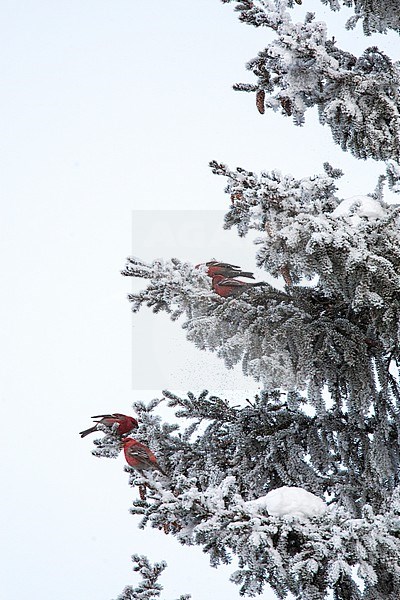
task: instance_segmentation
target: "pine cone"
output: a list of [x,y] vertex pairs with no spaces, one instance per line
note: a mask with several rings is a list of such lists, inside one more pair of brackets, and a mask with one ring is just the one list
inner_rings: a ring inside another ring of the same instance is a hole
[[142,501],[146,500],[146,485],[139,485],[139,494],[140,498]]
[[167,522],[163,524],[163,529],[165,534],[168,535],[170,531],[170,527],[169,522],[168,524]]
[[287,97],[284,97],[280,100],[282,107],[288,116],[291,116],[292,114],[292,104],[291,100]]
[[292,280],[291,278],[289,269],[287,265],[283,265],[285,266],[280,267],[280,271],[283,277],[286,284],[286,285],[291,286],[292,284]]
[[268,235],[272,237],[272,230],[270,225],[268,221],[266,221],[264,227],[265,231],[269,234]]
[[230,196],[232,203],[233,205],[235,201],[236,200],[241,200],[243,197],[243,195],[241,191],[239,191],[232,193]]
[[260,114],[264,114],[265,112],[265,108],[264,104],[265,98],[265,91],[263,90],[258,90],[256,94],[256,105],[258,110]]

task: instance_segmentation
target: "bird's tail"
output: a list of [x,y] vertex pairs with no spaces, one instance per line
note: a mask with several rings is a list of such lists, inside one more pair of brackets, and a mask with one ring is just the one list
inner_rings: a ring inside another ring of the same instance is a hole
[[79,436],[80,435],[82,439],[83,438],[88,435],[97,431],[97,426],[95,426],[81,432],[79,432]]
[[251,285],[253,287],[266,286],[270,285],[266,282],[258,282],[253,284],[248,284]]
[[251,279],[255,279],[254,274],[251,272],[246,272],[240,271],[240,272],[235,274],[234,276],[238,276],[247,278]]

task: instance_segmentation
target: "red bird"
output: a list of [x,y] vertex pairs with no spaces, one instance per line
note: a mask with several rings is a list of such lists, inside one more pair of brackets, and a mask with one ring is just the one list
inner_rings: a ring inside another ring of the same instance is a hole
[[220,296],[225,298],[230,297],[235,297],[250,289],[250,288],[268,285],[266,282],[262,282],[252,283],[244,282],[231,278],[226,278],[221,275],[215,275],[212,279],[212,290]]
[[203,266],[207,266],[207,275],[212,278],[216,275],[221,275],[226,278],[233,277],[243,277],[251,279],[254,279],[254,276],[252,272],[248,272],[242,271],[240,267],[232,264],[215,261],[210,261],[204,264],[197,264],[195,268],[199,268]]
[[153,470],[159,470],[163,475],[167,475],[159,465],[158,465],[156,457],[148,447],[134,439],[130,437],[123,439],[121,443],[123,447],[126,460],[129,466],[140,471]]
[[138,422],[135,418],[119,413],[115,413],[111,414],[101,415],[90,417],[93,419],[99,419],[94,426],[88,429],[80,432],[81,439],[86,436],[97,431],[97,424],[100,423],[110,428],[117,423],[118,425],[115,432],[116,434],[121,436],[130,432],[138,427]]

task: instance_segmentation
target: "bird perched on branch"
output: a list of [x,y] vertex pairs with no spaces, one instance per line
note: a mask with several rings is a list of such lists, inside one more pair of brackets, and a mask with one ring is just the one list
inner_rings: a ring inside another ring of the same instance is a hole
[[139,471],[153,470],[157,470],[166,476],[166,474],[159,465],[155,456],[149,448],[145,445],[132,438],[124,438],[121,442],[128,465]]
[[243,277],[251,279],[254,279],[254,276],[252,272],[248,272],[242,271],[240,266],[238,266],[227,263],[215,261],[210,261],[208,262],[199,264],[194,268],[199,268],[205,266],[207,267],[207,275],[212,278],[217,275],[221,275],[226,278],[233,277]]
[[212,290],[220,296],[225,298],[230,297],[236,297],[252,288],[257,287],[268,285],[266,282],[258,282],[256,283],[244,282],[231,278],[226,278],[221,275],[215,275],[212,279]]
[[114,424],[118,424],[115,433],[120,436],[129,433],[134,429],[138,428],[138,422],[135,418],[119,413],[112,413],[114,414],[99,415],[91,417],[93,419],[100,419],[95,421],[96,425],[88,429],[80,432],[81,439],[86,436],[97,431],[97,424],[100,424],[104,425],[111,428]]

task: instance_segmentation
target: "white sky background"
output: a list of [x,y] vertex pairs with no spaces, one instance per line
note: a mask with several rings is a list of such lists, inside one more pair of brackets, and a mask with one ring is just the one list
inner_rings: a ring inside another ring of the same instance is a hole
[[[228,205],[223,179],[212,175],[207,162],[212,159],[255,170],[276,168],[301,176],[321,172],[324,159],[347,172],[340,184],[343,197],[371,192],[382,169],[371,161],[360,163],[333,145],[329,129],[317,126],[315,112],[308,113],[305,128],[294,128],[290,120],[271,113],[258,115],[252,95],[231,91],[232,83],[253,80],[243,65],[262,48],[267,33],[239,23],[233,9],[214,0],[154,0],[150,3],[133,0],[50,0],[32,1],[4,0],[0,8],[2,88],[1,108],[2,230],[1,240],[2,310],[1,402],[3,425],[1,520],[2,542],[0,589],[7,600],[20,598],[70,600],[109,600],[138,578],[131,571],[130,554],[147,553],[152,561],[166,559],[170,566],[161,580],[166,600],[190,591],[194,600],[239,598],[238,589],[226,580],[233,569],[213,570],[200,549],[180,548],[173,538],[152,530],[140,531],[129,512],[132,496],[122,456],[116,461],[95,459],[91,454],[92,441],[79,439],[78,432],[90,425],[90,415],[116,411],[129,413],[133,398],[151,399],[171,383],[182,389],[243,389],[254,387],[237,372],[226,372],[222,364],[186,343],[182,332],[164,318],[145,311],[132,319],[126,296],[132,283],[118,274],[128,253],[149,258],[174,255],[197,263],[215,256],[253,270],[253,248],[230,231],[204,238],[204,249],[192,244],[190,216],[186,215],[187,237],[179,230],[173,240],[150,239],[131,239],[132,210],[217,210],[218,220]],[[347,48],[357,53],[369,45],[398,48],[398,36],[364,39],[360,31],[348,32],[331,27],[330,32]],[[140,341],[140,365],[161,365],[142,390],[132,390],[132,328]],[[329,13],[329,21],[340,20],[315,0],[303,0],[307,10],[317,10],[318,19]],[[295,8],[300,20],[306,8]]]

